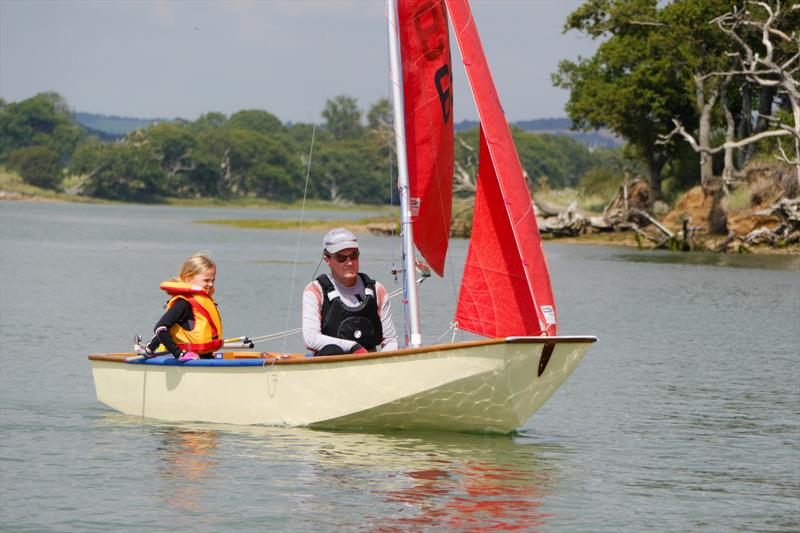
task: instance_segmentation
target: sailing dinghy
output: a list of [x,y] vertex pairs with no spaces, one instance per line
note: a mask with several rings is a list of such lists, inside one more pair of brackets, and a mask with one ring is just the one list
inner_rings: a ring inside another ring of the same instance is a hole
[[[557,313],[531,199],[467,1],[456,0],[387,0],[387,9],[400,194],[408,348],[392,352],[319,357],[238,351],[223,352],[219,358],[179,363],[170,355],[143,360],[132,353],[89,355],[98,400],[122,413],[165,420],[361,429],[393,428],[462,431],[510,432],[522,426],[574,371],[595,336],[557,336]],[[472,233],[454,319],[458,328],[487,338],[479,341],[422,346],[417,303],[416,250],[439,275],[443,274],[450,227],[453,162],[452,66],[450,56],[448,19],[452,23],[480,118],[480,153]]]

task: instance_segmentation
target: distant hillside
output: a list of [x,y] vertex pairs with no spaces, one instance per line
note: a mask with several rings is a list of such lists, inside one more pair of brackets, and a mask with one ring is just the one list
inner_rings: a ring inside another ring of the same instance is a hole
[[[567,118],[546,118],[513,122],[512,125],[524,131],[534,133],[548,133],[558,135],[566,135],[592,148],[601,147],[614,147],[621,146],[624,142],[607,130],[598,130],[591,132],[570,131],[571,121]],[[78,123],[103,140],[113,140],[137,129],[143,128],[155,123],[173,121],[165,118],[148,119],[102,115],[82,112],[76,112],[75,116]],[[478,121],[464,120],[454,125],[455,131],[465,131],[478,127]]]
[[124,136],[122,134],[118,134],[110,133],[92,128],[79,123],[79,125],[85,130],[88,135],[96,137],[103,142],[112,142]]
[[454,123],[454,127],[455,131],[467,131],[477,127],[479,123],[476,121],[463,120],[462,122]]
[[168,122],[172,119],[165,119],[161,118],[153,119],[147,119],[127,117],[113,116],[81,112],[76,112],[75,116],[77,123],[91,130],[102,133],[110,134],[114,137],[118,137],[140,128],[146,127],[154,123],[163,122]]
[[563,130],[543,131],[538,133],[549,133],[557,135],[566,135],[586,145],[591,149],[603,147],[604,148],[613,148],[622,146],[624,142],[621,138],[617,137],[609,131],[604,129],[591,132],[580,132]]
[[[532,133],[545,133],[568,136],[592,148],[603,147],[607,147],[611,148],[621,146],[624,142],[609,131],[604,129],[588,132],[574,131],[570,130],[571,122],[568,118],[546,118],[532,120],[518,121],[510,124],[524,131]],[[478,121],[472,121],[464,120],[454,125],[455,131],[464,131],[478,127]]]

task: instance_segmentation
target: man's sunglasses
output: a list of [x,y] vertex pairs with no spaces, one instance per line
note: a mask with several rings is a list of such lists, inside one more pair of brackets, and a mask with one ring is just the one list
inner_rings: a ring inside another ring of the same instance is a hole
[[359,258],[360,253],[357,250],[348,255],[340,254],[325,254],[330,258],[335,258],[338,263],[344,263],[350,260],[357,261]]

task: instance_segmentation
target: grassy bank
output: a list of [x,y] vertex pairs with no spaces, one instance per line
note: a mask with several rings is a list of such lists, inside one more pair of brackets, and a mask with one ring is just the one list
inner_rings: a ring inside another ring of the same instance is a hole
[[25,183],[17,173],[0,166],[0,199],[9,200],[50,201],[58,201],[82,203],[106,203],[101,200],[91,198],[74,196],[61,192],[38,187]]
[[[381,215],[380,216],[368,217],[352,220],[343,221],[342,219],[330,220],[307,220],[302,222],[302,229],[307,230],[321,230],[341,225],[345,225],[352,230],[357,231],[368,231],[368,225],[373,224],[390,225],[397,224],[396,217]],[[198,221],[199,223],[223,225],[239,228],[252,229],[263,229],[284,230],[297,229],[301,227],[301,222],[298,220],[280,220],[268,219],[252,220],[230,219],[221,219],[219,220],[210,220]]]
[[180,207],[212,207],[290,209],[299,210],[303,207],[307,210],[354,211],[366,211],[384,213],[387,217],[396,212],[396,208],[387,206],[363,205],[316,200],[307,200],[304,206],[302,200],[297,200],[290,202],[282,202],[258,198],[246,197],[221,199],[217,198],[194,198],[190,199],[176,198],[161,198],[146,202],[134,201],[104,200],[99,198],[68,194],[64,192],[45,189],[25,183],[17,173],[0,166],[0,199],[11,200],[44,201],[57,201],[81,203],[105,203],[156,205],[164,205]]
[[305,205],[301,199],[289,202],[283,202],[258,198],[244,198],[232,198],[228,199],[210,198],[183,199],[169,198],[154,203],[182,207],[221,207],[244,208],[256,208],[290,210],[299,210],[303,209],[310,210],[351,211],[370,211],[389,214],[395,211],[393,207],[385,206],[339,203],[317,200],[306,200]]
[[562,211],[574,201],[579,211],[594,215],[598,215],[602,214],[604,207],[609,203],[612,198],[603,196],[596,194],[585,194],[574,188],[567,187],[560,189],[551,189],[537,190],[533,193],[537,202],[548,205],[559,207]]

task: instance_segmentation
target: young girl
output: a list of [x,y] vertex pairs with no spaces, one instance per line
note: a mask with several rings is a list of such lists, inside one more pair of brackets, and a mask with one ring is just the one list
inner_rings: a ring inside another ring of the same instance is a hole
[[179,277],[163,282],[159,287],[171,296],[166,306],[167,310],[154,327],[154,336],[144,349],[144,357],[152,357],[156,352],[166,349],[181,362],[202,358],[211,358],[214,351],[222,346],[223,342],[221,321],[217,306],[213,299],[216,270],[215,264],[205,252],[199,252],[185,260],[180,270]]

